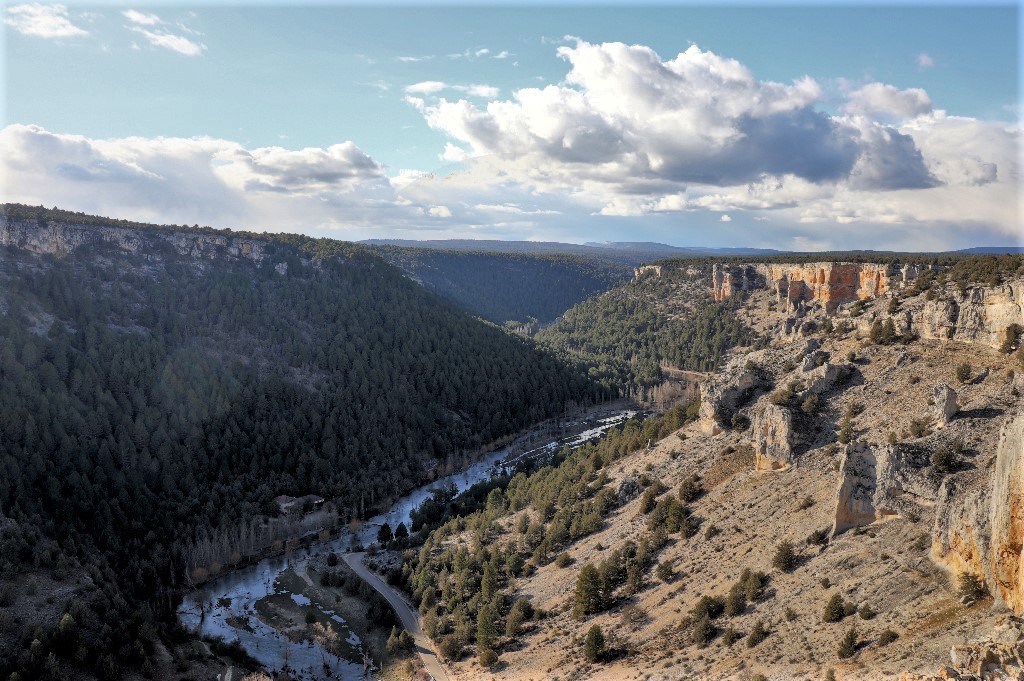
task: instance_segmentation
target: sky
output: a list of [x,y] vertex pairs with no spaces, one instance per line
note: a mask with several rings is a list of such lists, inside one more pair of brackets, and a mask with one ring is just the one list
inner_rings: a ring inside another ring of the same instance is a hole
[[3,11],[0,142],[0,199],[139,220],[306,234],[351,240],[476,238],[580,242],[655,241],[682,246],[742,246],[800,250],[852,249],[938,250],[986,245],[1024,245],[1020,183],[1020,13],[1018,5],[694,5],[532,4],[372,6],[321,2],[317,4],[4,4]]

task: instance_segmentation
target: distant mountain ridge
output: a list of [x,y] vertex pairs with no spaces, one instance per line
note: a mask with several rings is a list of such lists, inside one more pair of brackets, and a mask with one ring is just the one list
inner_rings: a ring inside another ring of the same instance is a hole
[[616,259],[633,264],[669,257],[721,255],[756,255],[777,254],[785,252],[773,249],[735,248],[680,247],[654,242],[589,242],[582,244],[551,242],[458,239],[439,240],[372,239],[359,242],[368,245],[458,251],[467,251],[562,254],[589,255]]

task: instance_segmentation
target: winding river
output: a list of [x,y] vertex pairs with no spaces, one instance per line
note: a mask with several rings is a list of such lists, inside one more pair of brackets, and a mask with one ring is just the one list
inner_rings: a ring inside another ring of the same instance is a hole
[[[464,471],[431,482],[416,489],[396,502],[387,512],[371,518],[354,531],[345,530],[331,540],[294,551],[289,555],[272,557],[233,571],[208,583],[186,596],[178,610],[179,619],[185,627],[204,637],[220,637],[229,642],[236,641],[269,671],[275,672],[287,665],[292,679],[364,679],[363,666],[337,657],[313,642],[295,643],[257,617],[256,603],[269,595],[288,595],[300,605],[309,603],[303,595],[289,592],[277,579],[289,568],[301,576],[310,558],[332,552],[345,553],[356,544],[369,545],[375,542],[379,526],[386,521],[392,528],[403,522],[410,526],[410,513],[429,497],[436,487],[451,483],[460,492],[525,459],[548,455],[565,446],[575,447],[601,436],[611,428],[638,414],[635,410],[615,410],[590,415],[587,419],[568,424],[586,428],[583,432],[552,441],[524,452],[515,444],[494,452]],[[352,646],[361,649],[358,637],[350,631],[341,615],[324,610],[341,630],[341,636]]]

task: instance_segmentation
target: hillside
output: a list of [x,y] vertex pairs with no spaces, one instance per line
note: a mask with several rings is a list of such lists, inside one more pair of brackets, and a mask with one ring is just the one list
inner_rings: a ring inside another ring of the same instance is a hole
[[428,249],[377,245],[368,247],[376,254],[407,273],[436,294],[473,313],[499,324],[514,322],[528,325],[531,321],[543,324],[553,321],[565,311],[590,296],[622,284],[632,276],[634,268],[617,260],[593,255],[516,253]]
[[685,260],[661,265],[647,265],[636,268],[634,280],[600,295],[592,297],[567,310],[558,322],[540,331],[535,338],[543,344],[588,363],[595,378],[610,386],[624,386],[637,392],[660,384],[672,369],[702,372],[716,369],[729,349],[738,345],[752,345],[758,340],[753,330],[741,322],[731,301],[714,300],[708,294],[707,282],[713,266],[705,261]]
[[729,273],[735,286],[724,287],[721,268],[704,285],[718,297],[731,299],[744,323],[771,338],[765,349],[739,351],[701,389],[701,403],[623,430],[618,436],[517,476],[466,517],[453,519],[429,535],[419,550],[404,552],[400,576],[450,665],[451,678],[666,679],[937,679],[941,679],[1020,678],[1024,668],[1024,612],[1024,398],[1024,307],[1024,262],[1019,258],[976,258],[939,269],[823,262],[770,266],[755,262]]
[[328,530],[384,507],[403,490],[472,459],[492,442],[545,418],[594,399],[587,376],[534,345],[463,313],[419,286],[363,247],[290,235],[268,236],[127,223],[101,218],[8,205],[0,225],[0,677],[40,678],[46,668],[86,670],[103,679],[168,671],[182,655],[172,617],[179,590],[295,537],[296,527],[277,521],[277,495],[318,495],[327,501],[310,530]]

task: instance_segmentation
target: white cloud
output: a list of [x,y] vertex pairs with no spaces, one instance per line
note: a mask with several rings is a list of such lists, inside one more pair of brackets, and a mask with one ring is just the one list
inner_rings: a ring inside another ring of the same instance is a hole
[[720,222],[731,222],[732,220],[731,216],[727,214],[723,214],[719,219]]
[[452,218],[452,211],[446,206],[440,205],[438,206],[431,206],[428,211],[428,215],[432,217],[445,218]]
[[417,94],[435,94],[449,87],[447,84],[441,81],[423,81],[405,87],[404,90],[406,93]]
[[922,52],[917,56],[916,60],[918,67],[922,69],[926,69],[934,67],[935,63],[933,58],[926,52]]
[[494,59],[506,59],[510,57],[510,53],[506,50],[503,50],[493,56]]
[[[408,94],[435,95],[446,90],[465,93],[469,96],[492,99],[497,97],[500,93],[499,88],[493,86],[481,84],[464,85],[450,84],[440,81],[422,81],[405,87],[404,91]],[[414,106],[420,107],[414,102]]]
[[122,15],[131,22],[135,24],[147,26],[153,26],[161,23],[159,16],[155,14],[147,14],[134,10],[130,9],[122,11]]
[[163,30],[152,31],[138,26],[134,26],[130,29],[144,36],[152,46],[167,49],[186,56],[200,56],[207,48],[205,44],[193,41],[183,36],[174,34]]
[[404,63],[416,63],[420,62],[434,59],[434,55],[426,55],[424,56],[401,56],[397,57],[397,61]]
[[932,101],[924,89],[912,88],[901,90],[891,85],[875,82],[863,86],[850,94],[844,108],[849,113],[889,120],[911,118],[931,112],[933,108]]
[[38,3],[13,5],[5,10],[4,23],[23,35],[52,39],[82,37],[89,35],[87,31],[77,26],[69,19],[67,7],[61,4],[50,5]]

